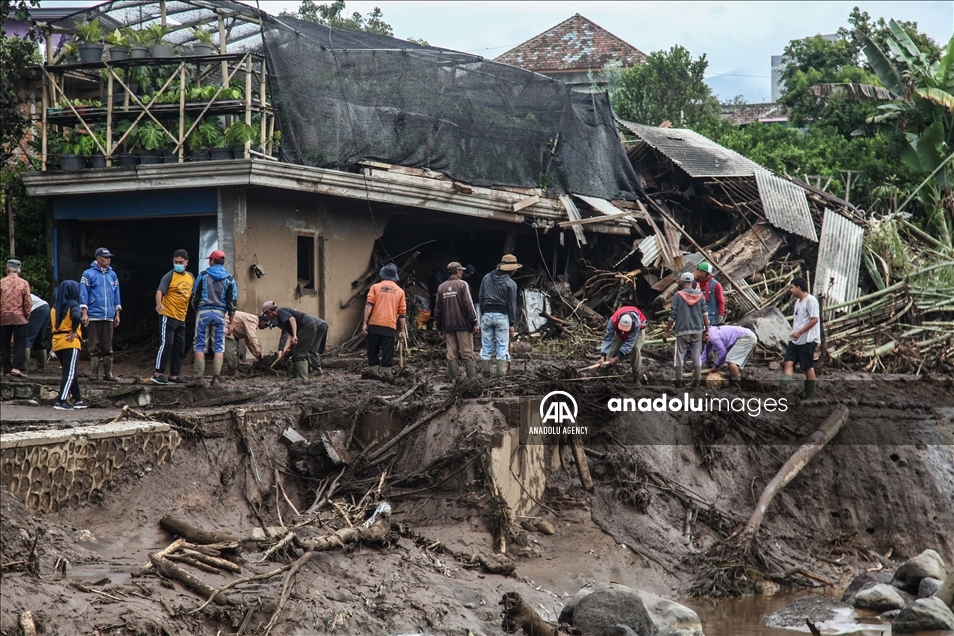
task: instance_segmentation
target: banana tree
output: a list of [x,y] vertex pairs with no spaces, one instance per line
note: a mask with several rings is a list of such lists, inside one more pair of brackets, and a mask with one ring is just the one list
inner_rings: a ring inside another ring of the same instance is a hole
[[924,179],[917,191],[910,193],[920,200],[927,214],[929,225],[936,229],[943,244],[951,248],[951,231],[954,226],[954,167],[950,159],[954,149],[954,35],[950,39],[940,60],[933,63],[896,21],[890,20],[889,27],[893,36],[886,39],[887,51],[882,50],[865,35],[859,33],[866,58],[883,86],[856,84],[820,84],[811,88],[816,96],[885,102],[878,106],[880,113],[867,119],[868,125],[893,126],[905,134],[906,141],[901,152],[901,158],[913,175]]

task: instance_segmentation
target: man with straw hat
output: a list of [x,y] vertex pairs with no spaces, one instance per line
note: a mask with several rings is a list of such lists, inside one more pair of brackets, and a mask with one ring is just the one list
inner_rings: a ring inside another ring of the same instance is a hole
[[479,303],[481,314],[480,325],[482,344],[480,356],[483,373],[490,375],[491,354],[495,354],[497,375],[501,375],[507,372],[510,360],[509,346],[510,340],[513,336],[516,322],[517,286],[512,278],[515,272],[522,267],[513,254],[506,254],[493,272],[486,275],[481,283],[479,294]]

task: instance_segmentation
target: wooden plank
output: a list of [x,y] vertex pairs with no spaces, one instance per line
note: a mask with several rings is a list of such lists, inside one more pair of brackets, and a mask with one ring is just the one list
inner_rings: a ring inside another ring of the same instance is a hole
[[[561,203],[566,211],[567,215],[571,221],[577,221],[581,220],[579,212],[569,195],[560,195],[559,199]],[[572,228],[579,246],[587,244],[582,228],[575,224]]]
[[631,218],[631,213],[627,212],[620,212],[615,214],[598,217],[594,217],[571,221],[560,222],[557,226],[562,228],[567,227],[571,227],[577,225],[586,225],[598,223],[603,223],[611,220],[629,217]]
[[518,212],[524,209],[541,201],[541,197],[538,195],[534,195],[513,204],[513,211]]

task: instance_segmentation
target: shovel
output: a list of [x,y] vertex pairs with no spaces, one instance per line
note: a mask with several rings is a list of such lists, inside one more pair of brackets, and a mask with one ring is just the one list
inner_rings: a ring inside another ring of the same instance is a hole
[[271,363],[270,368],[270,369],[274,369],[277,364],[282,360],[284,359],[288,350],[284,350],[279,353],[279,354],[277,358]]

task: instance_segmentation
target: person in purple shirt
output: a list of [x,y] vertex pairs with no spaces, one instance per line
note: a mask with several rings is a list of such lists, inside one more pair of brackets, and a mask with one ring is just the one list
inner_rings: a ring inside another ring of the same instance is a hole
[[734,386],[739,386],[741,378],[741,370],[744,366],[757,341],[755,333],[744,327],[725,325],[710,327],[709,354],[713,361],[713,372],[717,371],[723,364],[727,364],[729,371],[729,385]]

